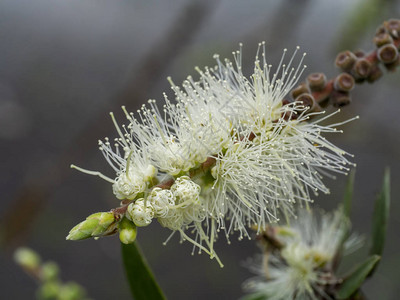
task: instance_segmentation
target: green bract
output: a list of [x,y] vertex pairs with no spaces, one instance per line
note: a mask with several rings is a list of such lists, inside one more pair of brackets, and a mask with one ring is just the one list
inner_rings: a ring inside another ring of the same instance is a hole
[[92,237],[98,237],[108,235],[115,232],[116,228],[116,221],[114,214],[111,212],[101,212],[90,215],[86,219],[86,220],[80,223],[70,230],[68,237],[65,239],[70,240],[80,240]]

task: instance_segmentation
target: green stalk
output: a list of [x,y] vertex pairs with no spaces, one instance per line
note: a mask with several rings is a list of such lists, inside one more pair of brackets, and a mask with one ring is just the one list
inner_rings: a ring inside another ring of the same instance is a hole
[[132,293],[133,299],[138,300],[152,299],[153,300],[166,300],[166,299],[154,276],[149,267],[136,242],[127,245],[122,243],[121,242],[121,246],[123,262],[127,277],[128,282]]

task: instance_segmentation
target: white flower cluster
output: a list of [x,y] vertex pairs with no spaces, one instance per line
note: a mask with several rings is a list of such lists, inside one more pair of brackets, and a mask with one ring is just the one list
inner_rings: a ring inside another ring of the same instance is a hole
[[[165,104],[161,111],[153,100],[149,100],[149,106],[143,105],[135,118],[133,113],[129,113],[123,108],[130,125],[120,127],[111,115],[119,136],[115,141],[115,148],[110,146],[110,141],[100,142],[100,149],[117,174],[115,181],[99,173],[78,169],[87,173],[99,176],[113,183],[113,190],[117,198],[131,200],[128,216],[139,226],[148,225],[154,217],[165,227],[180,232],[183,239],[189,240],[201,249],[214,256],[213,243],[222,229],[227,237],[234,231],[240,231],[239,239],[247,235],[247,228],[255,224],[260,231],[267,224],[278,220],[278,213],[282,211],[291,214],[293,203],[312,200],[310,195],[329,191],[322,182],[322,176],[332,171],[346,174],[348,161],[344,156],[345,152],[327,141],[321,134],[328,132],[340,132],[334,127],[341,124],[324,126],[319,123],[327,117],[309,123],[310,116],[323,113],[308,113],[303,104],[298,102],[284,103],[284,98],[295,85],[304,68],[301,59],[298,65],[293,68],[296,51],[287,64],[284,63],[286,50],[275,72],[265,61],[265,44],[260,44],[262,58],[256,56],[254,70],[249,79],[242,73],[241,50],[234,53],[235,64],[226,59],[223,63],[216,55],[217,67],[197,70],[201,78],[196,82],[190,75],[183,83],[182,88],[177,86],[169,79],[176,98],[176,103],[170,102],[165,94]],[[189,227],[195,227],[195,239],[190,238],[184,231]],[[205,241],[208,250],[202,246]]]
[[[250,264],[249,269],[259,275],[244,282],[244,288],[253,293],[272,300],[296,299],[300,300],[331,299],[324,289],[327,285],[339,283],[333,274],[334,259],[338,252],[344,250],[344,254],[354,250],[361,245],[361,239],[355,236],[345,239],[350,225],[348,220],[340,209],[333,214],[326,214],[318,219],[312,212],[304,210],[300,212],[298,217],[290,227],[275,227],[276,238],[283,244],[283,249],[264,255],[264,262],[257,261]],[[344,248],[340,249],[343,242]]]
[[169,190],[156,187],[150,193],[146,199],[141,198],[130,204],[128,208],[128,218],[138,226],[146,226],[150,224],[153,218],[157,218],[161,225],[172,230],[179,230],[193,222],[202,222],[205,217],[204,210],[201,205],[199,198],[201,188],[187,176],[182,176],[176,180]]

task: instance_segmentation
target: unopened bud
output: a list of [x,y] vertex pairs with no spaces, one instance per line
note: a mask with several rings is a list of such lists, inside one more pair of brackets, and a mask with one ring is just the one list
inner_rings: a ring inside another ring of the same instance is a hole
[[354,77],[347,73],[342,73],[336,77],[334,83],[334,88],[339,91],[345,92],[349,92],[350,91],[354,88],[355,84],[355,82]]
[[385,64],[389,64],[394,62],[398,59],[397,58],[399,55],[397,48],[392,44],[388,44],[379,48],[377,54],[379,60]]
[[[152,205],[154,209],[155,216],[158,217],[165,217],[168,213],[169,209],[175,204],[175,201],[173,193],[169,190],[156,187],[152,189],[151,193],[148,195],[147,199]],[[209,159],[207,159],[207,160],[203,165],[203,166],[207,164]]]
[[58,278],[59,274],[59,269],[58,265],[54,262],[53,262],[50,261],[43,264],[41,270],[41,276],[43,281],[45,281],[54,280]]
[[348,92],[343,92],[335,90],[333,90],[331,94],[330,101],[334,107],[341,107],[347,105],[352,101]]
[[307,81],[309,88],[313,91],[320,91],[325,87],[326,83],[326,78],[325,74],[321,73],[312,73],[307,77]]
[[149,201],[146,201],[142,198],[137,200],[136,199],[135,203],[131,203],[128,207],[127,212],[127,216],[133,221],[135,225],[140,227],[147,226],[151,223],[153,218],[154,218],[154,209]]
[[100,212],[91,215],[86,218],[86,220],[80,223],[70,230],[68,237],[65,239],[70,240],[78,240],[85,239],[91,237],[97,237],[111,234],[115,232],[116,228],[116,221],[113,212]]
[[14,253],[14,261],[22,267],[28,270],[34,270],[40,267],[41,261],[40,257],[37,253],[30,249],[28,248],[22,247],[17,249]]
[[356,58],[355,54],[350,51],[345,51],[338,54],[335,61],[336,66],[343,70],[344,71],[350,71],[356,61],[357,58]]
[[364,59],[358,59],[354,65],[353,70],[355,76],[360,79],[367,78],[371,70],[371,64],[368,60]]
[[136,238],[137,234],[137,228],[135,224],[125,217],[120,221],[119,226],[119,237],[121,242],[125,244],[130,244],[134,242]]
[[[176,199],[176,203],[188,203],[194,203],[199,201],[199,197],[201,189],[200,185],[197,184],[193,181],[187,176],[182,176],[178,178],[177,178],[175,182],[171,187],[171,191]],[[187,207],[185,206],[187,205],[183,206],[181,207]]]
[[389,20],[384,22],[384,26],[387,31],[396,39],[400,37],[400,20],[398,19],[391,19]]
[[77,283],[70,281],[72,282],[68,282],[62,286],[59,292],[58,297],[57,299],[62,300],[68,300],[83,299],[85,298],[86,292],[84,288]]
[[391,44],[393,42],[393,38],[386,32],[382,32],[382,33],[375,35],[373,41],[377,47],[380,47],[387,44]]
[[291,96],[292,94],[293,99],[295,99],[300,95],[305,93],[309,93],[310,91],[307,85],[308,84],[302,83],[291,91]]
[[40,299],[59,299],[58,296],[59,296],[61,287],[59,282],[57,281],[50,281],[46,282],[41,286],[37,292],[37,298]]

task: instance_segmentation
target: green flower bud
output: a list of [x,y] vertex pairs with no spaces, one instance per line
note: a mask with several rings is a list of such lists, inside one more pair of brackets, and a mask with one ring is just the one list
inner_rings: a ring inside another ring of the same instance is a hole
[[128,219],[127,218],[123,218],[119,224],[119,237],[122,243],[126,244],[130,244],[134,242],[136,238],[137,232],[137,228],[135,224]]
[[57,299],[62,300],[79,300],[84,298],[86,293],[84,289],[80,285],[75,282],[69,282],[62,286]]
[[33,270],[39,268],[41,261],[40,257],[37,253],[30,249],[28,248],[22,247],[17,249],[14,253],[14,258],[15,262],[24,268],[29,270]]
[[44,281],[48,281],[57,279],[59,274],[59,269],[58,265],[54,262],[48,261],[50,262],[47,262],[42,265],[41,272],[42,280]]
[[46,282],[41,286],[37,292],[37,299],[45,300],[56,299],[58,297],[60,290],[61,287],[59,282],[57,281],[50,281]]
[[90,219],[98,220],[98,226],[93,230],[92,235],[93,236],[101,236],[108,231],[109,227],[115,222],[115,218],[113,213],[109,212],[99,212],[101,213],[96,213],[89,216],[87,219],[92,220]]
[[80,223],[70,230],[68,237],[65,239],[70,240],[78,240],[85,239],[91,237],[97,237],[111,234],[115,232],[116,226],[116,221],[113,212],[100,212],[91,215],[86,218],[86,220]]

